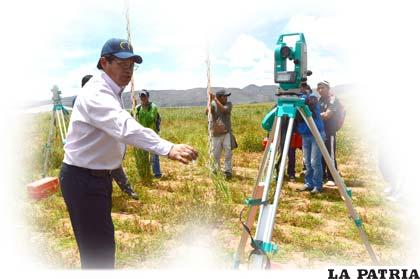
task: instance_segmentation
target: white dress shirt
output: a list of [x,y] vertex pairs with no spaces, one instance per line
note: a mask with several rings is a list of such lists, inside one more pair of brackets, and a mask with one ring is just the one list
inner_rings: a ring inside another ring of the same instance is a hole
[[125,150],[125,143],[162,156],[168,154],[173,144],[159,137],[152,129],[146,128],[139,124],[123,107],[121,98],[121,94],[124,88],[119,87],[104,71],[98,76],[92,77],[89,81],[82,89],[75,102],[70,120],[68,132],[64,149],[65,153],[63,162],[67,164],[97,170],[110,170],[118,168],[121,164]]

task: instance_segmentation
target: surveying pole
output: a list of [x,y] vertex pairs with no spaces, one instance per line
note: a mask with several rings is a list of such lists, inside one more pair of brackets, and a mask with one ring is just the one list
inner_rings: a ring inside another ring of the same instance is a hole
[[44,161],[43,172],[42,177],[46,177],[48,168],[48,163],[53,135],[54,131],[58,129],[60,136],[62,144],[64,145],[66,141],[67,130],[66,117],[69,113],[62,104],[61,93],[57,85],[54,85],[51,91],[53,94],[53,106],[51,114],[50,127],[48,138],[47,142],[45,146]]
[[[277,106],[264,117],[262,125],[265,130],[270,131],[270,135],[259,170],[254,190],[253,197],[246,200],[245,204],[250,207],[249,215],[246,224],[242,223],[244,230],[234,260],[234,268],[238,268],[243,256],[248,235],[251,239],[251,245],[253,249],[250,255],[250,260],[249,264],[252,269],[270,268],[269,254],[275,254],[278,250],[278,246],[271,242],[275,219],[282,188],[287,156],[291,139],[293,126],[297,113],[302,116],[317,144],[338,188],[339,192],[345,203],[350,217],[354,223],[373,263],[378,264],[376,256],[369,242],[360,217],[355,210],[351,201],[352,191],[347,188],[335,167],[334,162],[329,154],[313,119],[311,111],[303,98],[299,97],[300,87],[307,82],[307,76],[313,74],[306,69],[306,43],[302,33],[293,33],[280,36],[275,52],[275,80],[279,85]],[[281,151],[281,160],[278,172],[278,178],[272,195],[271,183],[275,166],[275,157]],[[294,49],[286,45],[283,40],[286,36],[299,36]],[[281,126],[282,118],[289,120],[283,146],[281,136]],[[259,209],[259,215],[254,238],[250,234],[257,209]],[[287,71],[286,59],[293,60],[295,67],[294,71]]]

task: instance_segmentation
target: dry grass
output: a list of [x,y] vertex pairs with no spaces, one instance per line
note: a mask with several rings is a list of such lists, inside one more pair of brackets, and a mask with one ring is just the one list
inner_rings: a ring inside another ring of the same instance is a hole
[[[167,266],[182,254],[176,253],[181,246],[189,251],[197,237],[208,242],[201,251],[205,255],[206,247],[217,252],[219,259],[223,259],[222,263],[213,263],[212,267],[228,268],[242,232],[238,218],[244,198],[250,196],[262,154],[261,141],[266,133],[260,127],[260,121],[272,105],[268,104],[234,106],[233,123],[239,146],[234,152],[234,178],[228,182],[219,176],[211,175],[205,166],[208,159],[206,120],[202,108],[162,109],[162,136],[172,141],[189,143],[199,149],[200,157],[195,164],[187,166],[162,158],[161,162],[164,178],[160,180],[153,179],[149,184],[142,183],[136,172],[133,149],[129,147],[124,163],[124,167],[135,189],[141,196],[140,202],[130,200],[114,185],[112,214],[116,231],[117,253],[117,268],[147,267],[151,268]],[[315,267],[330,264],[370,264],[369,258],[336,188],[328,188],[318,197],[294,190],[303,183],[301,176],[296,183],[285,181],[272,240],[280,246],[279,253],[271,258],[285,267]],[[376,169],[372,152],[353,127],[358,125],[352,114],[351,107],[347,106],[348,111],[347,122],[338,137],[338,159],[340,171],[347,185],[353,188],[353,202],[362,218],[371,243],[382,261],[387,264],[398,264],[402,258],[401,243],[404,237],[398,226],[398,206],[387,204],[378,191],[383,187],[383,182]],[[76,245],[68,219],[68,215],[61,196],[58,194],[40,202],[27,201],[28,212],[27,219],[38,243],[44,243],[42,251],[52,259],[50,266],[72,268],[80,266]],[[24,149],[37,151],[25,153],[26,173],[22,182],[26,183],[37,177],[42,162],[41,145],[46,138],[48,119],[44,114],[31,120],[35,123],[28,132],[33,139]],[[50,170],[51,174],[57,174],[61,155],[59,145],[54,152],[55,159]],[[301,152],[297,154],[297,171],[301,171]]]

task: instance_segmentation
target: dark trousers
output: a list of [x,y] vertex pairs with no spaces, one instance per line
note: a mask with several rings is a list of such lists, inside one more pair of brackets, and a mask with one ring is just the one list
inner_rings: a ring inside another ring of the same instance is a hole
[[[337,165],[336,158],[337,154],[336,153],[336,134],[326,134],[326,139],[324,142],[328,151],[328,152],[331,156],[333,150],[334,158],[334,164],[336,169],[337,169]],[[333,177],[330,172],[328,168],[324,159],[322,160],[322,164],[324,172],[324,179],[334,181]]]
[[[288,176],[290,177],[294,177],[295,175],[296,154],[296,148],[289,147],[288,154],[287,173]],[[281,155],[283,154],[279,154],[279,156],[275,165],[276,174],[278,174],[281,161]],[[278,150],[282,152],[282,148]]]
[[106,268],[110,269],[114,268],[115,262],[115,251],[114,228],[111,216],[111,210],[112,180],[109,174],[100,174],[92,172],[90,170],[69,165],[63,163],[61,168],[60,177],[61,190],[69,213],[73,229],[79,250],[82,269],[101,269]]
[[[281,122],[282,120],[281,127],[281,139],[279,149],[279,156],[275,165],[276,173],[277,174],[278,174],[281,161],[281,157],[287,131],[288,123],[289,123],[289,119],[285,117],[282,117]],[[288,157],[287,170],[287,174],[290,178],[295,176],[295,170],[296,158],[295,156],[296,152],[296,148],[292,148],[289,144],[289,148],[287,156]],[[293,129],[294,133],[295,129]]]
[[287,173],[289,177],[294,177],[295,175],[295,160],[296,162],[295,156],[296,152],[296,148],[289,147],[288,154],[288,162]]

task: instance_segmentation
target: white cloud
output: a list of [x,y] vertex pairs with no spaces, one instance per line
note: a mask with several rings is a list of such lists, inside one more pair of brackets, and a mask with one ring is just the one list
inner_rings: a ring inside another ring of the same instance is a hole
[[296,30],[300,30],[305,33],[305,38],[309,47],[315,50],[324,50],[329,49],[334,51],[337,47],[342,48],[348,40],[348,36],[345,31],[346,31],[343,27],[347,19],[341,15],[324,16],[324,17],[309,15],[298,15],[291,17],[285,28],[285,32],[296,32]]
[[351,61],[355,51],[357,51],[357,45],[364,40],[358,40],[348,23],[351,19],[349,15],[338,13],[337,14],[323,17],[317,16],[299,15],[291,17],[285,28],[285,32],[293,32],[300,29],[304,34],[308,49],[308,69],[312,70],[313,74],[309,79],[309,83],[313,84],[322,79],[328,80],[333,84],[337,84],[357,82],[359,75],[352,71]]
[[228,61],[228,65],[233,68],[240,67],[238,68],[254,67],[262,63],[266,63],[269,59],[272,63],[273,52],[262,42],[257,40],[253,37],[249,35],[244,34],[240,34],[237,38],[233,44],[226,52],[224,56]]
[[[168,67],[165,61],[151,62],[156,68],[160,68],[164,78],[154,77],[157,73],[153,68],[142,72],[139,78],[147,78],[151,86],[158,88],[169,88],[167,83],[170,79],[172,88],[187,88],[206,85],[204,63],[206,46],[210,46],[213,79],[221,86],[245,86],[250,83],[264,83],[273,84],[273,49],[256,39],[256,30],[289,19],[287,26],[278,26],[277,32],[287,30],[305,32],[309,50],[309,66],[314,71],[314,75],[329,76],[338,83],[347,79],[340,74],[348,72],[344,66],[344,62],[334,55],[338,49],[345,52],[349,39],[343,30],[349,30],[348,22],[342,12],[334,16],[337,5],[332,1],[323,1],[321,6],[319,2],[305,1],[287,4],[287,10],[283,2],[271,0],[256,1],[129,1],[132,38],[135,50],[141,53],[157,55],[165,53],[176,66]],[[37,2],[17,2],[15,6],[20,16],[15,21],[20,23],[17,34],[25,42],[22,47],[28,55],[23,75],[31,89],[22,93],[25,98],[49,99],[49,90],[54,83],[62,84],[63,92],[70,92],[79,82],[81,73],[95,67],[96,59],[104,40],[110,37],[122,37],[126,36],[125,23],[125,1],[98,1],[73,1],[69,2],[49,1],[42,2],[43,7]],[[70,65],[69,62],[86,57],[85,63],[92,63],[92,67],[83,70],[81,65]],[[273,34],[274,41],[280,33]],[[219,74],[218,70],[223,66],[224,70]],[[225,70],[234,70],[228,74]],[[97,41],[90,41],[93,37]],[[18,8],[25,6],[24,10]],[[32,13],[36,9],[38,13]]]
[[136,73],[134,77],[135,83],[135,88],[138,89],[144,88],[157,90],[158,89],[187,89],[197,87],[206,87],[206,74],[203,63],[201,71],[192,71],[187,69],[179,70],[174,72],[170,71],[166,71],[159,68],[155,68],[140,73]]
[[235,87],[242,88],[250,84],[260,85],[274,84],[273,79],[273,72],[269,73],[261,71],[257,69],[244,70],[242,69],[237,69],[232,71],[228,75],[222,76],[217,76],[215,79],[215,85],[230,87]]
[[62,55],[61,54],[62,59],[66,59],[83,58],[88,57],[93,54],[97,54],[97,51],[81,49],[77,47],[72,49],[67,50],[63,50]]
[[[259,85],[272,84],[273,82],[273,59],[272,61],[273,54],[271,50],[262,42],[247,34],[239,34],[225,52],[218,53],[211,56],[212,84],[217,86],[236,87],[243,87],[251,83]],[[222,70],[219,73],[216,69]]]
[[81,87],[81,81],[84,76],[90,74],[95,74],[99,72],[96,68],[96,64],[94,65],[90,64],[83,64],[81,65],[77,68],[69,72],[64,76],[59,78],[56,80],[56,84],[61,88],[63,96],[72,96],[78,94],[79,91]]
[[[273,26],[271,22],[278,22],[296,16],[288,25],[291,30],[313,25],[315,18],[318,25],[331,25],[332,20],[323,23],[322,17],[333,14],[335,7],[332,1],[323,1],[323,5],[309,1],[287,4],[286,10],[283,2],[271,0],[255,1],[160,1],[129,1],[130,9],[131,31],[135,50],[141,53],[153,54],[166,53],[171,59],[166,62],[176,64],[176,68],[159,65],[165,78],[160,80],[152,75],[144,74],[153,80],[152,84],[158,88],[168,88],[168,80],[172,80],[171,85],[186,88],[206,85],[204,63],[206,46],[210,45],[214,79],[222,86],[245,85],[251,83],[268,82],[272,85],[272,50],[253,37],[253,32],[262,26],[272,29],[274,39],[285,26]],[[91,63],[95,67],[97,57],[104,40],[110,37],[125,37],[125,1],[94,1],[70,1],[16,2],[14,5],[20,16],[12,21],[19,23],[17,33],[22,42],[22,52],[29,53],[30,59],[26,61],[24,78],[32,87],[24,97],[45,99],[53,83],[62,84],[62,92],[70,92],[80,78],[75,76],[82,74],[81,66],[70,62],[83,58],[83,63]],[[245,66],[251,69],[219,74],[216,65],[224,65],[233,69]],[[319,33],[308,43],[309,47],[322,38]],[[304,17],[305,12],[321,16],[317,17]]]

